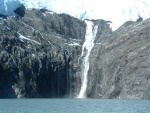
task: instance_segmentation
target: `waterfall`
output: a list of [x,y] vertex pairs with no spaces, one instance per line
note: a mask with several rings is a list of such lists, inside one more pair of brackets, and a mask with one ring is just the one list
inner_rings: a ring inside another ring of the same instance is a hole
[[[83,60],[83,66],[82,73],[81,78],[82,76],[81,80],[82,80],[80,92],[78,96],[76,97],[79,98],[84,98],[86,97],[87,81],[88,78],[87,78],[89,67],[89,56],[91,51],[94,46],[94,42],[97,32],[98,26],[94,26],[94,25],[93,22],[87,20],[85,21],[87,26],[86,28],[85,41],[83,44],[82,48],[82,52],[80,58],[84,57]],[[93,28],[94,27],[94,30]]]

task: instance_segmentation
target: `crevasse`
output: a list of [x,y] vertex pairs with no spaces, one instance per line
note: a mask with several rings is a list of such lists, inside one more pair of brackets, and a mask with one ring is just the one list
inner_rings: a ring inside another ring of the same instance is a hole
[[89,64],[89,56],[91,51],[94,46],[94,42],[97,32],[98,26],[94,26],[93,22],[86,20],[85,21],[85,22],[87,26],[86,28],[85,41],[83,44],[82,48],[82,52],[80,58],[85,57],[83,58],[83,62],[82,66],[83,64],[81,79],[81,88],[78,96],[76,97],[79,98],[86,98],[86,92],[88,79],[87,74],[88,76]]

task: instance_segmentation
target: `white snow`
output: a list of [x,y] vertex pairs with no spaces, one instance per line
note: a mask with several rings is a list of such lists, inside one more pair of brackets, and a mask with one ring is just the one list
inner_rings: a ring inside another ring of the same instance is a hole
[[71,46],[82,46],[80,44],[75,42],[71,42],[70,44],[65,43],[68,45]]
[[20,34],[19,33],[19,38],[22,39],[30,41],[35,43],[41,45],[40,43],[34,40],[28,38]]
[[[94,42],[96,35],[98,27],[99,26],[94,26],[95,25],[90,21],[85,21],[87,25],[85,37],[85,42],[83,43],[81,56],[79,57],[82,58],[85,54],[85,57],[83,59],[82,78],[81,87],[79,95],[78,94],[77,98],[85,98],[86,96],[87,82],[87,78],[89,67],[89,56],[91,51],[94,46]],[[94,29],[93,31],[93,26],[94,28]]]
[[34,54],[32,54],[32,56],[34,59],[36,55]]
[[85,18],[92,19],[103,19],[112,21],[111,28],[112,26],[113,30],[117,29],[120,26],[126,21],[131,20],[136,21],[139,17],[140,16],[144,19],[146,19],[150,17],[150,0],[0,0],[0,13],[3,14],[10,15],[14,15],[13,11],[18,7],[19,7],[21,3],[25,5],[26,8],[40,8],[38,9],[45,8],[59,13],[61,12],[66,13],[81,19],[87,19]]
[[47,11],[44,13],[48,13],[52,15],[55,13],[51,11]]

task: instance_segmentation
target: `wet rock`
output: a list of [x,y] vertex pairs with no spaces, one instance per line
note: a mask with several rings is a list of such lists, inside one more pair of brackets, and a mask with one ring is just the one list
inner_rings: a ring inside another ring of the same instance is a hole
[[89,77],[88,82],[88,87],[87,94],[88,92],[88,97],[93,98],[105,98],[138,99],[149,99],[150,97],[150,83],[149,79],[150,75],[150,66],[149,49],[150,45],[149,41],[150,41],[149,35],[150,29],[150,19],[146,19],[148,20],[137,22],[127,22],[117,30],[108,36],[105,36],[101,42],[97,43],[93,49],[93,50],[90,57],[90,68],[88,76]]

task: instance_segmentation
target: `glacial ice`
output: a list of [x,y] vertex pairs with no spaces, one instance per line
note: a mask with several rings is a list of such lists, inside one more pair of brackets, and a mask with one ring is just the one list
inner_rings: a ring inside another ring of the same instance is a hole
[[31,8],[39,8],[37,9],[45,8],[53,11],[59,13],[66,13],[78,18],[83,19],[101,19],[108,20],[112,21],[112,22],[111,26],[113,30],[117,29],[120,26],[125,22],[129,20],[135,21],[139,18],[139,14],[143,19],[146,19],[150,17],[150,0],[123,0],[125,1],[119,0],[0,0],[0,14],[7,15],[15,15],[13,11],[17,8],[22,4],[24,4],[26,8],[30,9]]

